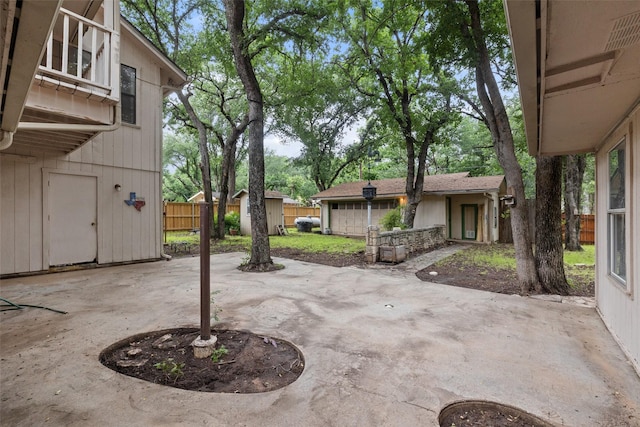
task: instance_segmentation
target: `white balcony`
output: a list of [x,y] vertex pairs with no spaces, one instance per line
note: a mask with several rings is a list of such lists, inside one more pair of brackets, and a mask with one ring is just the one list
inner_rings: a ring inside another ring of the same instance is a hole
[[[6,102],[4,106],[16,110],[13,115],[7,114],[2,117],[3,135],[12,134],[12,148],[17,151],[33,151],[67,153],[73,151],[94,137],[97,133],[114,129],[119,126],[120,78],[120,62],[119,58],[120,30],[119,0],[63,0],[53,14],[38,15],[38,2],[24,2],[16,14],[20,17],[13,35],[17,47],[22,42],[38,49],[37,61],[20,61],[23,55],[16,49],[8,72],[9,88],[29,86],[17,93],[24,93],[19,111],[17,102]],[[32,35],[34,26],[49,28],[38,41],[34,41]],[[19,117],[19,123],[13,122],[13,129],[8,118]],[[19,96],[12,96],[16,101],[20,101]]]
[[117,43],[113,43],[118,34],[114,29],[92,20],[88,19],[69,10],[61,8],[53,31],[49,37],[43,59],[35,77],[37,85],[51,87],[71,93],[77,93],[98,101],[104,102],[117,103],[119,99],[119,89],[118,85],[119,75]]

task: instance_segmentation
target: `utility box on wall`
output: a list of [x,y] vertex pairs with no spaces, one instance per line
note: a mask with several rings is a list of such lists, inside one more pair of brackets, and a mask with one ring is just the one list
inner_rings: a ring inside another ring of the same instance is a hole
[[387,262],[400,263],[406,259],[406,250],[404,245],[400,245],[396,246],[380,246],[379,251],[379,260],[382,262]]

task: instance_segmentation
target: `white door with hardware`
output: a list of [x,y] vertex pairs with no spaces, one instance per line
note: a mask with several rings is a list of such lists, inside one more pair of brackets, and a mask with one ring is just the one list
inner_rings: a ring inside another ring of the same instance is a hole
[[50,173],[48,182],[49,188],[49,266],[95,262],[97,255],[97,178],[93,176],[88,176],[54,173]]

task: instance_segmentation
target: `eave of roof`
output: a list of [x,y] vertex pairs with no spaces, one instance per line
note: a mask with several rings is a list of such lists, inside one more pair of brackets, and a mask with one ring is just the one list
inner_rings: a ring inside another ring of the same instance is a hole
[[[284,199],[285,195],[277,191],[276,191],[269,190],[265,191],[265,199]],[[248,190],[244,189],[241,189],[233,195],[233,198],[237,198],[241,197],[243,193],[249,194]]]
[[[470,177],[468,172],[462,172],[453,174],[433,175],[425,177],[425,181],[422,194],[454,194],[473,193],[494,192],[499,191],[504,182],[504,176]],[[313,199],[326,200],[349,200],[362,197],[362,188],[367,184],[365,180],[356,182],[344,183],[336,186],[312,196]],[[376,199],[406,196],[404,177],[382,180],[375,180],[370,183],[377,188]]]

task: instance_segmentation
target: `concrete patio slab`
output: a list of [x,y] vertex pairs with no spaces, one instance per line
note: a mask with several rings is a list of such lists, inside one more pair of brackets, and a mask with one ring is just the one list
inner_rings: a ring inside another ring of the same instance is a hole
[[193,258],[10,279],[0,282],[0,296],[16,303],[41,305],[69,312],[65,315],[33,308],[0,313],[0,424],[6,426],[60,425],[71,426],[155,425],[266,426],[436,426],[439,411],[451,402],[467,399],[485,399],[516,406],[560,426],[640,426],[640,380],[593,308],[491,293],[422,282],[410,272],[374,269],[336,268],[278,258],[287,268],[278,272],[246,274],[236,269],[245,254],[225,254],[211,256],[212,290],[220,290],[215,302],[223,309],[221,327],[243,329],[284,339],[296,344],[305,355],[306,369],[296,382],[278,391],[247,395],[192,392],[154,384],[118,374],[100,365],[97,355],[110,344],[135,334],[174,327],[199,325],[199,259]]

